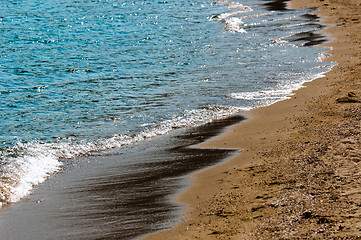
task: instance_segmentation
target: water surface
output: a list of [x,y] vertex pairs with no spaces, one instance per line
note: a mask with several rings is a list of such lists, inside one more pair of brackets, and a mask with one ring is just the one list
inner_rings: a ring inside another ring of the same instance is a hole
[[0,116],[2,120],[0,126],[0,202],[4,205],[18,201],[29,194],[33,187],[60,170],[66,171],[66,163],[80,156],[89,156],[95,152],[128,146],[178,129],[206,123],[285,99],[305,82],[320,76],[334,64],[321,62],[325,48],[315,46],[327,39],[316,31],[322,28],[311,9],[291,10],[286,9],[285,1],[273,1],[251,0],[235,1],[181,0],[175,1],[73,0],[55,0],[51,1],[33,0],[16,1],[12,0],[0,5]]

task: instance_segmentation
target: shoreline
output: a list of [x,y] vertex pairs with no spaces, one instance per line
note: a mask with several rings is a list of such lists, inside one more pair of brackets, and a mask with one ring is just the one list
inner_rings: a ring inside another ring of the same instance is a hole
[[229,126],[244,120],[243,116],[236,116],[185,129],[180,129],[159,137],[143,141],[126,148],[120,148],[105,152],[100,152],[90,156],[84,156],[64,162],[64,169],[53,176],[33,190],[31,194],[17,203],[8,205],[0,209],[0,225],[2,229],[0,233],[0,239],[133,239],[145,234],[169,228],[177,222],[183,206],[172,200],[178,192],[187,188],[189,185],[187,176],[202,169],[219,164],[234,155],[236,151],[211,149],[199,149],[190,147],[221,133]]
[[327,28],[323,30],[332,40],[322,45],[332,47],[330,56],[324,61],[338,61],[337,65],[323,77],[307,83],[290,99],[278,102],[270,106],[253,110],[246,114],[248,120],[230,128],[228,132],[214,138],[198,146],[202,148],[233,149],[243,149],[240,153],[226,163],[196,173],[192,178],[193,185],[179,196],[178,200],[188,207],[185,214],[185,221],[171,229],[146,236],[142,239],[245,239],[296,238],[323,238],[358,237],[361,233],[361,212],[358,208],[361,204],[361,182],[358,177],[361,169],[361,142],[359,122],[361,118],[361,92],[360,88],[361,72],[360,54],[361,36],[360,30],[361,14],[361,5],[355,1],[326,0],[322,1],[306,0],[301,2],[294,0],[289,3],[290,8],[319,8],[316,12],[322,19],[322,24],[328,24]]

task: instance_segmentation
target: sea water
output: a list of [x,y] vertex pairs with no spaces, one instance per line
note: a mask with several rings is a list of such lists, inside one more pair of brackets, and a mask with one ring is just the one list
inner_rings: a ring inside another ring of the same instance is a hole
[[17,201],[28,194],[35,185],[41,183],[50,175],[62,169],[62,160],[95,152],[128,145],[181,128],[202,124],[255,108],[265,106],[287,98],[304,83],[321,76],[332,67],[333,63],[322,62],[326,48],[314,46],[327,38],[315,32],[322,28],[315,16],[310,13],[312,9],[290,10],[263,0],[179,0],[175,1],[149,0],[21,0],[10,0],[0,5],[0,175],[0,205]]

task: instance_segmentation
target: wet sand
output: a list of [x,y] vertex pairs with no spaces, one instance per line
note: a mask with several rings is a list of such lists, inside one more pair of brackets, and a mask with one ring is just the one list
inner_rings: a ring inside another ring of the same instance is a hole
[[[226,163],[193,175],[191,187],[176,198],[187,206],[185,220],[172,229],[148,236],[144,239],[304,239],[360,239],[361,233],[361,56],[361,2],[357,0],[292,0],[290,7],[295,8],[318,8],[316,13],[323,17],[322,22],[330,25],[324,30],[333,40],[324,44],[332,49],[326,61],[338,61],[338,65],[324,77],[308,83],[291,98],[264,108],[255,109],[247,114],[248,120],[231,128],[227,132],[200,145],[203,148],[243,150]],[[281,8],[285,1],[276,1]]]
[[[309,83],[289,100],[277,103],[269,107],[257,109],[247,114],[248,120],[239,125],[228,128],[227,132],[196,147],[192,146],[220,133],[224,127],[243,120],[237,117],[195,129],[177,131],[172,134],[141,143],[126,149],[119,149],[66,162],[66,169],[36,188],[30,196],[18,203],[0,209],[0,239],[131,239],[153,231],[163,230],[175,224],[175,228],[147,236],[146,239],[255,239],[308,238],[325,239],[346,237],[353,239],[360,235],[361,223],[361,182],[359,174],[361,170],[361,139],[360,135],[361,105],[360,6],[358,0],[326,0],[322,1],[306,0],[301,2],[294,0],[291,7],[320,7],[319,15],[328,17],[322,21],[334,25],[324,30],[335,40],[325,44],[333,47],[332,57],[326,60],[340,62],[327,76]],[[311,45],[323,42],[322,35],[311,33],[296,37],[306,38]],[[284,1],[276,0],[269,7],[286,12]],[[192,186],[180,194],[190,183],[183,177],[195,172],[191,177]],[[188,209],[182,219],[177,219],[185,204]],[[196,172],[213,165],[218,166]],[[176,195],[178,202],[173,201]]]
[[183,206],[172,199],[181,190],[189,186],[187,175],[196,171],[222,162],[236,152],[229,150],[205,149],[197,149],[190,147],[222,132],[225,127],[243,121],[243,116],[235,116],[227,119],[192,128],[179,130],[167,135],[144,141],[124,149],[116,149],[105,152],[96,153],[92,156],[81,157],[64,161],[65,166],[64,170],[35,188],[32,194],[18,203],[7,206],[0,209],[0,239],[13,240],[25,239],[29,240],[56,239],[132,239],[148,233],[168,228],[177,222]]

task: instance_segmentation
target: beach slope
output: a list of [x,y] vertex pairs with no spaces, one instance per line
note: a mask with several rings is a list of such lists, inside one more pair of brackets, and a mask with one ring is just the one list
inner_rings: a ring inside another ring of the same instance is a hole
[[324,44],[332,48],[326,61],[334,61],[338,63],[326,76],[305,84],[305,88],[298,90],[292,98],[266,107],[253,110],[247,114],[248,120],[231,128],[225,133],[198,146],[202,148],[242,149],[240,153],[226,163],[195,174],[192,179],[193,185],[177,199],[188,206],[185,216],[185,220],[174,228],[147,236],[144,239],[261,239],[309,238],[320,239],[345,238],[352,239],[361,236],[361,128],[360,124],[361,112],[361,2],[357,0],[293,0],[288,7],[295,8],[318,8],[315,13],[323,18],[321,22],[329,26],[324,30],[332,40]]

